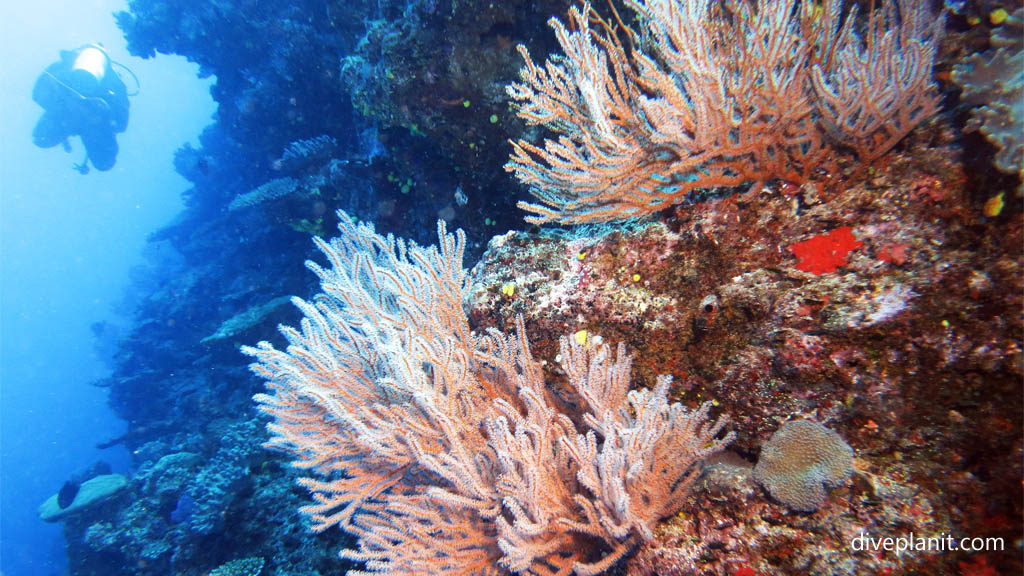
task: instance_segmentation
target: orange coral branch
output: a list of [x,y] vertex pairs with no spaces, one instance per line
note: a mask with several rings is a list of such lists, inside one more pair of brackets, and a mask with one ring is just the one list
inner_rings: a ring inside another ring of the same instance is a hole
[[732,0],[723,6],[708,0],[635,0],[628,2],[645,24],[642,46],[627,53],[608,24],[598,19],[599,30],[590,29],[589,6],[569,10],[568,28],[555,18],[550,21],[563,52],[538,66],[523,46],[518,47],[525,61],[520,80],[506,88],[526,123],[546,126],[553,134],[540,146],[524,140],[516,141],[506,169],[528,186],[538,203],[520,203],[530,222],[572,224],[634,218],[682,202],[693,189],[729,186],[774,178],[802,181],[846,147],[868,162],[888,150],[935,109],[939,97],[930,75],[942,19],[932,19],[925,0],[890,0],[869,15],[865,42],[854,33],[855,11],[843,18],[839,0],[817,3],[792,0]]

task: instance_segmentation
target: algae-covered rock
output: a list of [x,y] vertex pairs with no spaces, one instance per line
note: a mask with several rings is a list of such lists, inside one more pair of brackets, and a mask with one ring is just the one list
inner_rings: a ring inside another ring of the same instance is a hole
[[110,498],[127,485],[127,479],[121,474],[108,474],[94,477],[82,483],[78,491],[70,505],[62,509],[58,503],[58,495],[54,494],[43,503],[38,509],[40,519],[49,522],[55,522],[82,511]]

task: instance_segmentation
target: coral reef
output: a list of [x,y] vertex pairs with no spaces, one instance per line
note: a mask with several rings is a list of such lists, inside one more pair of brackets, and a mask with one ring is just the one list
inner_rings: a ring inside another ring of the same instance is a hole
[[315,138],[300,140],[290,143],[279,158],[272,165],[275,170],[288,173],[298,171],[308,166],[320,164],[331,159],[339,151],[337,139],[327,135],[321,135]]
[[119,474],[107,474],[93,477],[83,482],[73,500],[66,506],[58,505],[58,495],[54,495],[47,499],[38,509],[40,519],[47,522],[55,522],[83,512],[112,498],[127,485],[126,477]]
[[638,218],[681,202],[696,189],[738,185],[777,177],[802,183],[816,170],[830,168],[832,157],[849,148],[864,162],[876,159],[937,110],[939,97],[931,73],[944,19],[932,17],[928,3],[920,0],[888,0],[869,12],[859,33],[854,9],[845,14],[841,0],[799,4],[793,0],[728,3],[725,7],[706,0],[630,2],[642,23],[639,35],[627,29],[631,49],[588,6],[570,9],[568,28],[555,18],[551,22],[564,53],[537,66],[524,46],[519,48],[527,64],[508,91],[522,118],[551,132],[542,147],[520,138],[506,168],[528,187],[539,203],[520,202],[529,222],[575,224]]
[[224,321],[214,333],[202,339],[200,343],[234,337],[251,328],[266,322],[268,316],[290,301],[288,297],[282,296],[246,310]]
[[[338,238],[316,242],[332,266],[330,270],[309,262],[324,290],[311,302],[294,300],[305,316],[300,329],[281,328],[289,344],[284,353],[266,342],[242,350],[258,360],[252,367],[272,392],[255,398],[272,417],[270,446],[295,456],[294,466],[311,470],[325,478],[301,478],[317,502],[304,508],[318,533],[336,524],[358,538],[358,548],[343,551],[342,557],[366,562],[369,571],[387,574],[498,574],[502,567],[511,572],[554,576],[572,573],[585,576],[603,573],[642,540],[650,540],[658,520],[677,511],[699,473],[698,463],[730,442],[733,436],[718,437],[725,420],[709,421],[710,401],[692,412],[666,400],[671,378],[660,378],[654,390],[629,390],[632,359],[621,345],[614,356],[608,346],[561,338],[559,359],[578,398],[555,398],[547,387],[540,364],[532,358],[521,324],[514,334],[472,332],[462,305],[469,289],[462,263],[465,234],[448,235],[442,220],[438,226],[438,246],[427,248],[375,234],[372,225],[354,225],[341,213]],[[571,418],[554,407],[571,403],[584,406]],[[601,541],[608,550],[596,555],[587,542]]]
[[[226,417],[210,424],[210,431],[203,435],[181,433],[167,435],[171,445],[153,441],[139,446],[136,456],[141,464],[115,499],[97,509],[65,519],[73,574],[104,576],[119,574],[203,574],[238,557],[238,551],[261,552],[261,557],[272,558],[273,573],[311,576],[345,566],[328,547],[338,545],[337,538],[325,537],[322,549],[314,544],[301,544],[297,537],[307,530],[294,514],[294,508],[301,505],[302,497],[290,489],[291,480],[280,467],[263,461],[251,438],[259,436],[263,425],[254,419],[233,423]],[[235,565],[235,569],[242,569],[255,563]],[[265,534],[272,526],[273,539]],[[194,451],[173,452],[184,447]],[[217,447],[204,447],[213,440]]]
[[257,576],[261,573],[265,563],[265,559],[258,557],[245,558],[233,560],[215,569],[208,574],[211,576]]
[[[338,207],[388,233],[430,243],[438,216],[466,232],[466,260],[472,265],[468,326],[479,335],[491,329],[514,333],[521,316],[555,412],[576,416],[586,413],[559,355],[566,334],[572,347],[626,343],[635,391],[655,398],[661,373],[673,376],[665,403],[728,414],[735,441],[705,465],[669,520],[643,524],[652,534],[611,571],[624,575],[1019,574],[1022,463],[1022,227],[1017,176],[987,169],[997,151],[979,132],[961,134],[973,107],[994,109],[996,83],[985,88],[985,102],[959,104],[951,80],[967,66],[981,74],[1018,17],[994,0],[965,2],[937,46],[935,73],[945,108],[869,164],[842,153],[798,183],[764,179],[741,189],[700,189],[645,220],[563,230],[520,229],[523,214],[513,207],[528,192],[503,172],[511,138],[537,142],[545,137],[541,126],[524,126],[502,94],[520,66],[514,45],[525,44],[540,63],[559,46],[542,21],[567,9],[568,2],[437,2],[430,0],[365,2],[132,0],[118,19],[134,54],[181,53],[216,78],[217,117],[196,146],[182,146],[174,165],[191,183],[182,215],[154,236],[120,308],[132,314],[125,326],[96,326],[97,339],[113,370],[101,383],[127,430],[103,446],[125,446],[132,464],[124,488],[103,503],[62,519],[72,574],[79,576],[201,576],[243,558],[262,558],[262,576],[334,574],[366,568],[336,554],[360,545],[350,534],[331,529],[312,537],[298,509],[310,503],[286,457],[259,449],[268,419],[251,404],[264,385],[250,373],[237,345],[266,338],[283,350],[275,325],[299,325],[301,314],[281,299],[320,291],[302,261],[322,258],[309,238],[335,229]],[[768,439],[786,421],[817,421],[842,436],[856,452],[851,478],[833,488],[815,512],[798,512],[776,501],[754,478],[753,467]],[[907,533],[1002,538],[1003,551],[889,554],[854,549],[857,536],[901,536]],[[600,3],[590,30],[617,34],[626,50],[648,53],[655,37],[636,12]],[[290,193],[245,209],[228,210],[233,199],[276,180],[295,183]],[[587,537],[579,551],[596,555],[616,547]],[[868,21],[868,3],[858,2],[859,22]]]
[[[517,68],[513,39],[540,27],[547,15],[564,10],[565,2],[437,2],[433,0],[394,1],[318,2],[261,1],[257,10],[243,2],[224,0],[201,6],[187,0],[134,0],[116,17],[132,53],[146,58],[158,52],[180,54],[199,64],[202,74],[217,76],[213,95],[218,104],[217,123],[202,136],[200,148],[184,147],[174,165],[197,187],[188,197],[207,215],[218,212],[224,201],[281,176],[301,179],[301,172],[321,169],[328,155],[343,162],[346,170],[358,172],[359,184],[322,191],[331,210],[341,208],[378,223],[379,228],[429,242],[433,219],[445,217],[471,233],[470,254],[477,255],[484,236],[496,226],[511,227],[520,221],[514,206],[521,191],[502,174],[507,140],[523,128],[505,102],[504,86]],[[283,150],[301,146],[302,163]],[[463,190],[467,203],[452,202],[456,189]],[[321,145],[333,139],[337,147],[312,145],[319,138]],[[317,229],[331,230],[334,223],[327,221]]]
[[998,148],[993,162],[1000,171],[1024,177],[1024,79],[1024,8],[1019,7],[996,26],[991,35],[991,49],[983,54],[973,54],[956,65],[952,74],[953,80],[963,88],[962,99],[975,106],[966,129],[978,130]]
[[[693,501],[709,498],[715,504],[686,506],[627,566],[634,574],[734,574],[741,566],[759,574],[957,573],[959,564],[983,562],[1003,574],[1022,570],[1015,550],[1022,507],[1018,486],[1023,474],[1016,457],[1022,450],[1020,381],[1024,373],[1021,258],[1022,226],[1019,211],[986,217],[981,199],[971,200],[949,131],[929,135],[934,146],[890,154],[865,178],[837,173],[800,187],[779,183],[679,208],[652,221],[560,231],[512,232],[494,238],[474,273],[471,319],[479,326],[509,327],[522,315],[538,358],[554,354],[561,333],[600,334],[605,340],[626,342],[635,353],[634,373],[643,385],[654,386],[655,375],[668,370],[674,378],[674,397],[692,406],[712,398],[730,418],[737,437],[725,462],[709,467]],[[800,514],[772,500],[753,479],[752,464],[777,427],[793,419],[812,419],[838,432],[857,453],[852,479],[835,489],[814,514]],[[964,552],[893,554],[851,553],[851,539],[863,532],[879,537],[909,534],[1002,537],[1003,550],[972,555]],[[804,271],[792,246],[846,227],[855,242],[835,268]]]

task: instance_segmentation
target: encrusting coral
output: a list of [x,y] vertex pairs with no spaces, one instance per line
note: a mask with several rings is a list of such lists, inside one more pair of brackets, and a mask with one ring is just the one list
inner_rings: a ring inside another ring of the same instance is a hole
[[794,510],[808,512],[816,510],[823,502],[826,496],[825,488],[839,485],[849,477],[853,469],[853,452],[849,445],[835,432],[818,423],[805,420],[798,420],[784,423],[762,447],[761,456],[754,470],[754,478],[768,490],[773,497]]

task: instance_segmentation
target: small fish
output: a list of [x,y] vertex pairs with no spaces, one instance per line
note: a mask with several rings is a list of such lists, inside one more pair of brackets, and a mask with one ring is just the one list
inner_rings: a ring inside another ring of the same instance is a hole
[[80,488],[80,483],[76,480],[67,480],[59,491],[57,501],[60,508],[64,509],[71,505],[75,498]]

